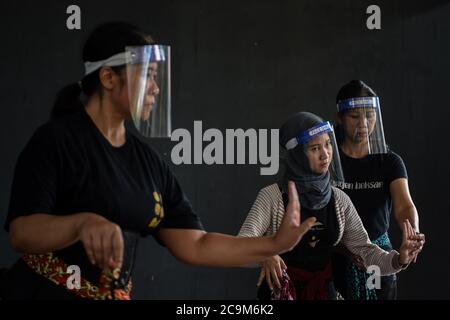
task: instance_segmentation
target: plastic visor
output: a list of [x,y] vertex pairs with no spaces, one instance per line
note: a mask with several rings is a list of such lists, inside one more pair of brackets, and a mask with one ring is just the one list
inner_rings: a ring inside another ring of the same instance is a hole
[[345,117],[346,124],[342,126],[343,134],[346,139],[351,139],[354,144],[364,144],[367,149],[369,154],[378,154],[387,152],[387,145],[386,145],[380,106],[378,97],[357,97],[339,101],[337,105],[338,112],[340,112],[342,117]]
[[171,103],[170,80],[170,47],[159,45],[147,45],[149,46],[126,47],[126,64],[127,74],[128,96],[130,104],[130,110],[133,122],[137,130],[145,137],[170,137],[172,129],[171,124]]

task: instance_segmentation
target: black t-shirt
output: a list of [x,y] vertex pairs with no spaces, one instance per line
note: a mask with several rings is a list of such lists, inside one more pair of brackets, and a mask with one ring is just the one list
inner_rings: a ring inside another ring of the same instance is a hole
[[339,230],[335,206],[334,196],[332,196],[329,202],[324,208],[317,210],[313,210],[302,207],[301,212],[302,222],[310,217],[316,217],[316,224],[304,235],[300,241],[292,250],[281,255],[286,264],[312,272],[316,271],[323,270],[330,261],[332,252],[334,248],[333,245],[337,240],[339,234]]
[[[83,111],[51,121],[40,127],[34,134],[20,155],[15,169],[8,215],[4,226],[8,232],[10,222],[16,217],[39,213],[58,215],[67,215],[82,212],[92,212],[98,214],[119,225],[122,229],[136,232],[143,236],[151,235],[156,236],[159,228],[203,229],[202,225],[168,166],[150,146],[140,137],[127,130],[125,144],[120,147],[113,147],[99,130],[86,112]],[[82,244],[78,243],[54,253],[68,265],[74,264],[80,266],[84,278],[96,284],[101,270],[89,263]]]
[[348,156],[340,149],[340,158],[345,180],[345,184],[337,184],[338,187],[348,194],[356,209],[371,240],[375,240],[387,231],[389,226],[391,208],[390,183],[399,178],[407,178],[407,172],[403,161],[400,156],[390,150],[387,154],[379,154],[369,155],[360,159],[356,159]]

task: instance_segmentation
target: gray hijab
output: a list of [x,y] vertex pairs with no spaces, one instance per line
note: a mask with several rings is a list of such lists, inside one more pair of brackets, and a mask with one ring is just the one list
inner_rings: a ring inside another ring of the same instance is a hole
[[[286,169],[281,182],[283,191],[287,192],[287,183],[289,180],[295,182],[297,190],[300,200],[301,206],[310,209],[316,210],[324,208],[330,200],[332,194],[330,182],[330,173],[318,174],[311,171],[306,154],[306,146],[299,144],[293,149],[287,150]],[[290,117],[280,128],[280,145],[284,148],[289,140],[301,133],[324,121],[314,114],[307,112],[299,112]]]

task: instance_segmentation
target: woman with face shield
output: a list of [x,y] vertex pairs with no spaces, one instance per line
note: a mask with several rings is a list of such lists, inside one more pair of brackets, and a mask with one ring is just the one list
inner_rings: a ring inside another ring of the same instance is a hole
[[298,190],[301,208],[301,217],[315,220],[313,227],[306,233],[298,244],[289,252],[266,259],[261,264],[258,294],[259,299],[308,299],[338,299],[339,295],[334,286],[331,259],[334,247],[340,244],[345,245],[352,253],[361,257],[361,263],[366,267],[373,265],[379,267],[381,274],[395,274],[404,268],[414,259],[422,244],[413,235],[413,229],[407,221],[403,228],[403,241],[399,251],[392,250],[386,251],[371,243],[350,198],[341,190],[331,186],[331,179],[341,182],[343,178],[337,146],[332,125],[313,114],[306,112],[299,112],[287,120],[280,129],[280,144],[286,151],[286,168],[283,179],[278,183],[267,186],[260,191],[239,233],[243,238],[275,234],[285,213],[285,209],[289,196],[286,192],[287,181],[294,181]]
[[[59,95],[52,113],[52,119],[37,130],[20,155],[15,170],[6,225],[12,247],[23,255],[5,275],[0,295],[6,299],[130,299],[131,275],[138,237],[152,235],[178,259],[189,264],[226,267],[239,266],[258,261],[293,247],[312,224],[312,219],[300,224],[298,196],[293,183],[289,185],[290,202],[279,231],[271,237],[241,238],[223,234],[205,232],[199,219],[168,166],[143,138],[168,136],[170,132],[170,52],[168,47],[154,44],[151,38],[127,23],[115,22],[100,26],[88,38],[83,51],[85,74],[80,82],[64,88]],[[127,119],[133,120],[134,129],[124,125]]]
[[[372,242],[387,250],[392,250],[388,232],[392,208],[396,221],[401,229],[405,220],[410,222],[415,233],[419,234],[419,223],[418,214],[409,192],[407,171],[402,158],[386,146],[379,97],[368,85],[358,79],[345,84],[339,91],[336,100],[337,105],[338,141],[342,166],[345,177],[345,183],[336,182],[336,186],[346,192],[354,204],[358,212]],[[339,253],[333,259],[336,276],[336,285],[345,298],[359,300],[377,299],[388,300],[396,299],[397,294],[396,275],[385,276],[381,278],[380,288],[369,289],[365,284],[366,280],[370,275],[353,262],[359,258],[351,254],[343,247],[339,247]]]

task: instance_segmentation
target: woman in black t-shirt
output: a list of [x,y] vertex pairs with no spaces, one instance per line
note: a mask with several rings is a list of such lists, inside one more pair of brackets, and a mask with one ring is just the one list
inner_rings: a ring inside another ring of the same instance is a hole
[[[405,220],[409,220],[417,234],[419,231],[419,218],[409,191],[406,168],[400,156],[388,149],[385,143],[379,101],[375,92],[362,81],[355,80],[348,83],[341,88],[336,99],[338,110],[337,116],[338,124],[337,130],[341,161],[345,182],[336,185],[347,193],[354,204],[372,242],[387,250],[393,249],[388,234],[392,206],[394,215],[400,228]],[[340,247],[341,254],[337,254],[334,259],[335,284],[346,299],[362,300],[375,299],[389,300],[396,299],[397,292],[396,275],[381,277],[381,285],[379,289],[370,289],[365,285],[369,274],[351,261],[357,262],[358,257],[346,253],[346,248]]]
[[[80,83],[68,86],[61,91],[52,113],[53,119],[37,130],[20,155],[15,169],[8,215],[5,227],[9,234],[12,248],[24,254],[5,276],[1,294],[6,299],[73,299],[80,298],[103,299],[129,299],[131,287],[130,275],[138,236],[152,235],[178,259],[189,264],[212,266],[241,266],[286,250],[294,246],[311,226],[310,219],[300,225],[298,197],[293,182],[289,186],[290,203],[279,232],[272,237],[240,238],[222,234],[205,232],[175,177],[159,156],[139,135],[125,128],[124,121],[133,116],[128,97],[133,91],[130,83],[134,80],[124,67],[125,59],[139,57],[122,53],[127,46],[151,46],[152,40],[133,26],[126,23],[115,22],[102,25],[91,34],[83,50],[83,58],[87,71]],[[148,115],[159,91],[154,78],[155,74],[146,79],[145,100],[150,102],[144,112]],[[83,104],[80,99],[80,93],[86,98]]]

